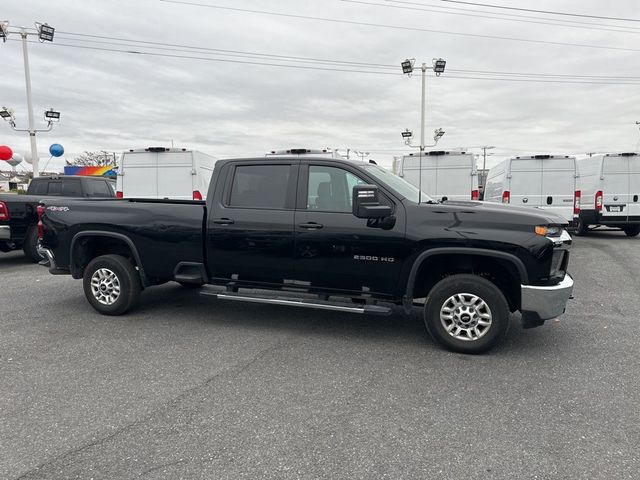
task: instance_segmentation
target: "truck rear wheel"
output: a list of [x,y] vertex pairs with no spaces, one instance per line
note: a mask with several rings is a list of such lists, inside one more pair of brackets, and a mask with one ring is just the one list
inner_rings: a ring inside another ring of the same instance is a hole
[[635,237],[639,235],[640,233],[640,225],[631,225],[633,226],[628,226],[623,228],[624,231],[627,237]]
[[121,315],[131,309],[138,300],[141,290],[141,283],[138,273],[130,261],[121,255],[103,255],[93,259],[85,269],[83,280],[83,285],[86,298],[96,311],[105,315]]
[[502,341],[506,335],[509,325],[509,308],[503,293],[491,282],[477,275],[459,274],[447,277],[436,284],[429,293],[424,308],[424,319],[427,330],[432,337],[446,348],[460,353],[477,354],[488,351]]
[[25,238],[23,246],[23,251],[25,255],[35,263],[39,262],[44,259],[37,251],[38,240],[38,235],[37,228],[33,226],[29,228],[29,229]]

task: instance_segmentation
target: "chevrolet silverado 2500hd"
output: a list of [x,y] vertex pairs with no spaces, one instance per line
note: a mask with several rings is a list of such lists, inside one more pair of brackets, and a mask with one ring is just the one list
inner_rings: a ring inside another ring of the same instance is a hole
[[543,210],[474,202],[435,202],[407,182],[375,164],[317,157],[294,156],[221,160],[216,164],[206,201],[129,199],[84,200],[48,199],[39,207],[40,251],[47,259],[51,274],[69,274],[82,281],[88,302],[100,313],[119,316],[133,307],[143,289],[172,280],[188,287],[208,286],[201,291],[225,300],[260,302],[359,313],[390,314],[390,304],[402,305],[408,313],[421,298],[428,333],[447,348],[464,353],[480,353],[496,345],[506,335],[510,312],[521,311],[524,327],[535,327],[563,313],[574,283],[567,271],[571,241],[562,218]]

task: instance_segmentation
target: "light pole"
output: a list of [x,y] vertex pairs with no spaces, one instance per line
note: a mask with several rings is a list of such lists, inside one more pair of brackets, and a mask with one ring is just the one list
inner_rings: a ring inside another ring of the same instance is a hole
[[[23,26],[18,30],[10,31],[8,21],[2,21],[0,24],[0,37],[5,42],[9,34],[20,34],[22,42],[24,66],[28,112],[28,129],[17,129],[15,125],[15,120],[11,110],[10,119],[2,115],[3,118],[9,122],[14,130],[19,131],[25,131],[29,133],[33,166],[33,177],[39,177],[39,159],[37,151],[36,137],[36,133],[51,130],[53,121],[59,121],[60,114],[51,110],[45,113],[45,118],[48,122],[48,127],[45,129],[35,130],[32,100],[30,71],[28,54],[27,41],[27,36],[37,36],[41,42],[52,42],[53,40],[55,29],[47,24],[35,23],[37,32],[28,32]],[[50,116],[46,113],[55,114],[58,116]],[[10,112],[5,107],[3,111]]]
[[[433,70],[437,77],[445,71],[446,61],[441,58],[432,60],[432,66],[428,66],[425,62],[420,67],[422,74],[421,116],[421,127],[420,144],[418,148],[420,149],[419,168],[419,196],[418,203],[421,203],[422,165],[422,158],[425,147],[425,128],[426,106],[426,74],[427,70]],[[414,69],[415,59],[406,59],[401,64],[403,73],[411,76]],[[401,134],[405,140],[405,144],[414,148],[415,146],[411,144],[412,132],[408,129]],[[441,129],[434,130],[434,144],[428,146],[435,146],[439,139],[446,133]]]
[[[439,76],[444,72],[446,64],[445,60],[440,58],[436,59],[433,59],[432,66],[429,66],[423,62],[420,68],[422,73],[422,84],[421,107],[421,120],[420,151],[422,153],[427,145],[425,145],[425,128],[426,106],[426,74],[427,70],[433,70],[437,77]],[[407,59],[401,63],[403,73],[411,76],[413,72],[414,68],[415,59]],[[437,144],[437,140],[434,137],[434,139]],[[412,146],[409,142],[408,145]]]

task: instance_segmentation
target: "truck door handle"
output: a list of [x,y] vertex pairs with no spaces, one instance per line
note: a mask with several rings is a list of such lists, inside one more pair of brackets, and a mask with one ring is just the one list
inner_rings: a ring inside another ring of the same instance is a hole
[[213,223],[219,225],[229,225],[234,224],[234,220],[227,218],[218,218],[213,220]]
[[323,228],[323,225],[315,222],[310,222],[306,223],[302,223],[298,226],[305,229],[313,230],[317,230]]

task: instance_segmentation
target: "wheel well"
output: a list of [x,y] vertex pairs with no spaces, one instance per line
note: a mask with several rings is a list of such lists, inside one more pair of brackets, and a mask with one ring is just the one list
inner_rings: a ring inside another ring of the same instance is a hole
[[74,278],[82,278],[85,269],[90,262],[96,257],[109,254],[113,254],[120,255],[126,258],[135,266],[137,266],[137,261],[130,246],[123,240],[118,238],[106,236],[85,236],[77,239],[73,244],[72,259],[72,266],[71,270]]
[[477,255],[451,254],[441,254],[429,257],[419,266],[412,294],[414,298],[422,298],[426,297],[435,284],[446,277],[457,274],[471,274],[478,275],[492,282],[503,292],[512,312],[520,309],[521,287],[520,275],[515,265],[507,260],[487,256]]

